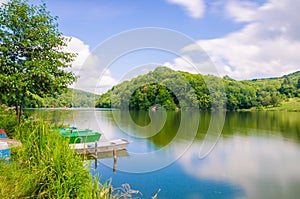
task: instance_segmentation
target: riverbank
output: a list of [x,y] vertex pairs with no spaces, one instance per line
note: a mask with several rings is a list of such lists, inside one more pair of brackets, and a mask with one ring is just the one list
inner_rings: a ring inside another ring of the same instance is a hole
[[10,111],[5,111],[1,107],[0,114],[0,125],[9,133],[10,137],[22,141],[22,147],[11,148],[11,156],[12,162],[8,163],[0,161],[0,198],[91,198],[120,198],[121,195],[128,194],[120,189],[113,189],[109,180],[101,184],[98,176],[93,178],[89,170],[89,165],[80,157],[76,155],[74,151],[69,149],[68,141],[62,138],[59,133],[52,130],[53,126],[44,122],[31,120],[24,121],[18,126],[14,113]]
[[284,101],[277,107],[270,107],[266,108],[266,110],[271,111],[279,111],[296,112],[300,112],[300,98],[290,98],[286,101]]
[[286,101],[282,101],[278,106],[260,107],[261,108],[254,107],[250,109],[242,109],[237,111],[242,112],[247,112],[264,111],[270,111],[287,112],[300,112],[300,99],[299,97],[297,98],[288,98]]

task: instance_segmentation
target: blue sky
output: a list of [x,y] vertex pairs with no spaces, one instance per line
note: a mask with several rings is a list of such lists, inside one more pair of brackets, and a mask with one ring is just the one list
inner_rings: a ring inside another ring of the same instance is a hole
[[[59,29],[66,37],[72,37],[72,41],[66,50],[78,53],[78,57],[73,64],[73,71],[80,75],[81,79],[75,87],[92,91],[102,92],[118,82],[132,70],[149,63],[153,63],[191,72],[189,67],[182,67],[186,64],[182,60],[189,61],[189,57],[174,56],[167,53],[153,52],[148,50],[124,57],[105,70],[100,70],[98,66],[101,62],[94,53],[99,45],[116,35],[126,31],[138,28],[152,27],[165,28],[176,31],[194,40],[208,55],[218,72],[216,75],[222,76],[227,75],[236,79],[246,79],[279,76],[300,70],[299,64],[300,60],[299,52],[300,46],[300,1],[292,0],[151,0],[45,0],[50,13],[59,17]],[[29,0],[30,3],[37,3],[39,0]],[[0,0],[1,3],[8,0]]]
[[161,0],[152,1],[140,0],[133,1],[127,0],[112,0],[108,1],[94,0],[69,0],[55,1],[46,1],[49,8],[53,14],[59,16],[60,29],[65,35],[74,36],[81,39],[93,49],[96,45],[111,36],[130,29],[146,27],[160,27],[172,29],[186,34],[194,39],[210,39],[223,36],[233,31],[241,29],[242,25],[234,22],[222,12],[217,11],[217,6],[212,3],[207,3],[207,13],[202,17],[191,17],[187,11],[181,5],[172,4],[167,1]]

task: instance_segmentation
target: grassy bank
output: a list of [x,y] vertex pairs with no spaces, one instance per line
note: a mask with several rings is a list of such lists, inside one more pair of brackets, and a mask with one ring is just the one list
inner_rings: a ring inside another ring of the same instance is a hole
[[110,186],[103,187],[92,184],[92,177],[81,158],[75,155],[74,151],[68,149],[68,142],[64,140],[60,135],[52,131],[51,126],[42,122],[37,122],[31,121],[22,124],[15,129],[14,138],[22,142],[22,147],[18,147],[11,149],[12,163],[2,163],[0,166],[0,194],[1,198],[110,198],[111,188]]
[[275,111],[291,111],[300,112],[300,99],[299,97],[297,98],[290,98],[286,101],[284,101],[277,107],[272,107],[266,108],[266,110]]
[[15,139],[22,141],[22,147],[11,148],[12,163],[6,163],[0,160],[0,198],[91,198],[130,198],[135,192],[131,191],[126,193],[120,189],[113,189],[110,183],[100,184],[98,179],[94,179],[89,171],[89,167],[84,162],[81,157],[77,156],[74,151],[69,149],[68,145],[68,141],[64,140],[58,133],[52,130],[52,126],[41,121],[24,121],[21,125],[17,125],[13,114],[8,111],[0,110],[0,128],[4,128]]
[[298,97],[296,98],[289,98],[285,101],[283,101],[277,106],[259,107],[254,107],[250,109],[241,109],[237,111],[244,112],[262,111],[273,111],[296,112],[300,112],[300,98]]

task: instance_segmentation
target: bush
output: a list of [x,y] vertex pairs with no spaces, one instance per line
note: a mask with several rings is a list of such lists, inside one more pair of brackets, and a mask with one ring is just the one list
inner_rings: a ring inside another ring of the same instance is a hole
[[18,124],[16,115],[13,110],[7,110],[7,107],[3,106],[0,106],[0,129],[4,129],[5,131],[10,137],[13,136],[13,132],[14,132],[16,127]]

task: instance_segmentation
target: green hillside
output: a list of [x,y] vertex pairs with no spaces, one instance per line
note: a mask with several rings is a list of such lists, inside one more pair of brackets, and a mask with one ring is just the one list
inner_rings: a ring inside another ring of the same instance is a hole
[[248,109],[262,109],[274,107],[279,107],[283,104],[287,104],[290,99],[300,97],[299,93],[300,89],[300,72],[296,72],[282,77],[265,79],[259,79],[238,81],[226,76],[222,78],[210,75],[192,74],[186,72],[174,71],[165,67],[158,67],[157,69],[144,75],[139,76],[115,86],[107,92],[99,97],[95,107],[104,108],[126,108],[140,110],[147,110],[151,107],[157,108],[157,104],[169,110],[199,108],[204,110],[221,109],[235,110]]
[[78,107],[94,107],[96,101],[99,97],[100,96],[89,92],[73,89],[68,89],[67,91],[63,93],[57,94],[53,97],[41,98],[37,96],[30,96],[29,101],[28,99],[25,103],[25,107],[29,108],[48,107]]

